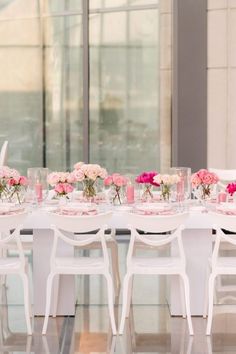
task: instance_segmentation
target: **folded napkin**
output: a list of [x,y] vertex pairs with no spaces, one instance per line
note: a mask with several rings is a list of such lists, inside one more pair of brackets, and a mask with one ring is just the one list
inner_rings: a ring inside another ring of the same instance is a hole
[[57,209],[53,211],[53,212],[60,215],[75,216],[95,215],[99,214],[98,213],[96,209],[85,210],[77,209],[66,210],[62,209]]
[[235,215],[236,217],[236,209],[234,210],[230,210],[216,209],[216,212],[220,214],[227,215]]
[[139,209],[135,209],[134,208],[133,213],[141,215],[173,215],[178,213],[174,210],[150,210],[152,209],[146,210]]

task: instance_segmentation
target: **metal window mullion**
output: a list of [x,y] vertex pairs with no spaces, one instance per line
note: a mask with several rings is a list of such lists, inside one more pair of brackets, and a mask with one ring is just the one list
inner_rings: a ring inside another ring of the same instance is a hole
[[89,0],[83,0],[82,7],[83,5],[83,161],[88,164],[89,160]]

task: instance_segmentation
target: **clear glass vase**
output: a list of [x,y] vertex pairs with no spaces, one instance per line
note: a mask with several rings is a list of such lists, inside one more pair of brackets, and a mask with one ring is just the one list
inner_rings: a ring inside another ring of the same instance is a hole
[[147,202],[152,200],[153,198],[153,192],[152,194],[153,189],[153,185],[149,184],[144,184],[142,185],[141,194],[141,200]]
[[97,191],[96,180],[94,180],[86,178],[86,179],[83,180],[83,196],[86,200],[90,200],[91,201],[96,197],[97,193]]
[[111,204],[115,205],[119,205],[123,204],[126,200],[125,191],[124,187],[115,186],[111,186],[111,187],[108,193],[108,197]]

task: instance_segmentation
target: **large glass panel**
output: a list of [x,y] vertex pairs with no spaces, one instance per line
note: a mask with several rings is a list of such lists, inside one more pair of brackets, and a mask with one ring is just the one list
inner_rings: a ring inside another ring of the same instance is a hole
[[117,171],[135,173],[144,170],[159,168],[160,164],[159,117],[159,13],[157,9],[95,14],[90,14],[90,144],[90,158],[92,162],[96,161],[104,165],[111,171]]
[[152,5],[157,5],[159,1],[160,0],[90,0],[89,4],[91,10],[96,9],[105,9],[117,7],[134,6],[138,6],[143,5],[147,6]]
[[0,145],[5,140],[9,140],[9,150],[7,163],[25,173],[28,167],[33,166],[42,165],[42,102],[42,81],[41,60],[40,37],[40,23],[38,18],[29,18],[32,16],[38,16],[37,1],[9,1],[5,1],[0,4],[0,100],[1,113],[0,118],[1,131],[0,136]]
[[43,8],[44,13],[50,13],[48,14],[57,13],[59,12],[62,13],[66,11],[72,11],[81,12],[82,10],[82,0],[45,0],[44,3],[44,10]]
[[46,163],[48,167],[54,170],[69,170],[75,162],[82,159],[83,153],[83,120],[82,116],[83,104],[83,86],[82,45],[82,18],[79,14],[74,16],[51,17],[44,19],[45,29],[45,81],[46,99],[45,103],[46,117]]

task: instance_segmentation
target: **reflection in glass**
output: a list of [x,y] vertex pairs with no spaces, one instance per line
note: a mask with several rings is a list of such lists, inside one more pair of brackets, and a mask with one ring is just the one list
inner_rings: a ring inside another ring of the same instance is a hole
[[113,171],[136,173],[143,170],[156,169],[160,166],[159,137],[159,106],[158,102],[159,92],[159,59],[158,38],[159,34],[158,17],[158,9],[134,11],[96,14],[90,14],[90,140],[91,144],[90,151],[90,158],[92,162],[97,162]]

